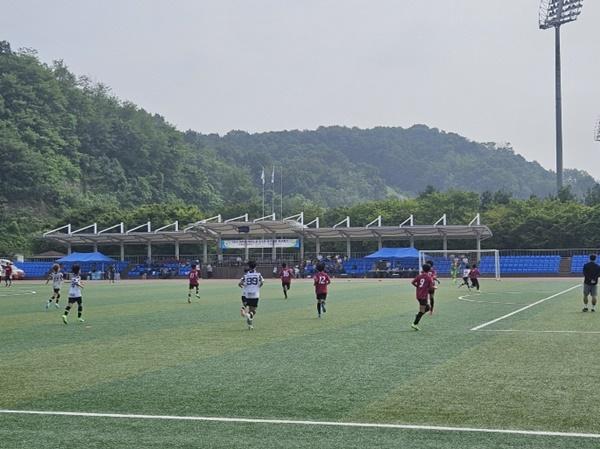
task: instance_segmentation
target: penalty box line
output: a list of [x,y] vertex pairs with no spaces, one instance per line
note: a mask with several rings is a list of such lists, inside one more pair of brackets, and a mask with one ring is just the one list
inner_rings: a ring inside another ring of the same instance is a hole
[[507,318],[517,314],[521,312],[544,302],[551,299],[569,292],[582,286],[578,284],[567,289],[547,297],[541,299],[535,302],[514,311],[504,315],[500,317],[477,326],[470,329],[472,331],[476,331]]
[[590,433],[528,430],[481,428],[400,424],[345,422],[301,420],[245,418],[215,417],[193,416],[161,415],[133,414],[54,411],[16,410],[0,409],[0,414],[58,416],[104,418],[153,420],[198,421],[211,422],[268,424],[314,426],[344,427],[351,428],[376,428],[410,430],[422,430],[446,432],[459,432],[505,434],[554,437],[583,438],[600,439],[600,434]]

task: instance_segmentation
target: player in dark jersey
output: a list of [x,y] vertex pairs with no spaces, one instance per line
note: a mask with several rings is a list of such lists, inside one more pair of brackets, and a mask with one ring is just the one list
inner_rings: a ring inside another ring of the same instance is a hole
[[280,272],[279,273],[279,278],[281,279],[282,287],[285,299],[289,298],[287,292],[291,289],[291,280],[294,276],[293,268],[288,268],[286,263],[282,263]]
[[[584,306],[582,310],[584,312],[590,311],[595,312],[597,301],[598,280],[600,276],[600,267],[596,262],[596,254],[589,255],[589,260],[583,267],[584,282],[583,289],[583,300]],[[591,309],[588,308],[588,296],[592,296]]]
[[195,294],[196,298],[200,298],[199,291],[199,285],[200,273],[198,269],[196,264],[191,264],[191,270],[188,276],[189,283],[188,298],[188,303],[191,303],[192,290],[195,290]]
[[434,267],[434,263],[431,259],[425,262],[430,266],[430,270],[427,274],[431,277],[432,282],[432,286],[429,290],[429,305],[430,309],[429,311],[430,315],[433,314],[434,306],[434,298],[437,287],[440,283],[437,277],[437,272]]
[[471,282],[471,287],[476,289],[478,291],[480,290],[480,286],[478,278],[479,278],[481,274],[476,264],[473,264],[469,272],[469,278]]
[[11,262],[7,262],[7,263],[4,267],[5,283],[5,287],[8,287],[12,286],[12,264]]
[[325,271],[325,266],[323,263],[319,263],[316,265],[317,273],[313,276],[317,303],[317,307],[318,317],[321,318],[321,314],[326,312],[326,302],[328,291],[328,286],[331,282],[329,275]]
[[428,303],[429,292],[433,285],[432,277],[429,275],[430,267],[427,263],[422,266],[422,273],[415,277],[411,283],[416,289],[416,298],[419,303],[419,310],[411,327],[415,330],[420,330],[419,323],[423,315],[431,309]]

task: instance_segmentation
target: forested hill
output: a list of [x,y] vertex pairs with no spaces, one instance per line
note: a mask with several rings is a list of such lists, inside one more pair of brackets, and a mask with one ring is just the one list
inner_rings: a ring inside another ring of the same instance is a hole
[[[311,131],[291,131],[254,134],[233,131],[224,136],[179,131],[158,115],[149,113],[132,103],[115,98],[107,87],[71,73],[60,60],[49,65],[40,62],[33,50],[12,51],[8,42],[0,41],[0,240],[10,237],[10,247],[18,247],[21,243],[14,236],[25,236],[64,221],[84,222],[100,215],[117,219],[135,207],[146,204],[184,204],[194,206],[199,214],[250,212],[254,215],[260,211],[261,197],[260,170],[264,165],[269,188],[272,164],[284,167],[276,170],[276,186],[283,173],[284,213],[310,208],[344,206],[391,196],[413,196],[430,185],[440,190],[453,189],[477,192],[506,190],[516,197],[545,196],[554,190],[554,175],[534,162],[529,162],[509,150],[472,142],[460,136],[419,125],[408,128],[378,128],[367,130],[338,127],[326,127]],[[566,176],[574,194],[582,196],[595,182],[586,172],[569,171]]]
[[[286,166],[285,181],[287,190],[326,204],[352,203],[369,198],[376,198],[392,193],[414,197],[429,184],[438,190],[454,189],[477,192],[504,190],[519,198],[528,198],[532,195],[546,197],[556,191],[555,174],[513,152],[512,148],[503,148],[491,143],[483,144],[470,141],[458,134],[445,132],[422,125],[416,125],[406,129],[395,127],[379,127],[372,129],[337,127],[322,127],[313,131],[289,131],[254,134],[233,131],[222,137],[188,132],[186,136],[188,142],[200,149],[216,148],[220,156],[232,164],[239,164],[241,160],[252,163],[256,173],[261,165],[269,166],[274,162]],[[576,195],[583,196],[596,182],[585,172],[577,170],[566,170],[565,180]]]

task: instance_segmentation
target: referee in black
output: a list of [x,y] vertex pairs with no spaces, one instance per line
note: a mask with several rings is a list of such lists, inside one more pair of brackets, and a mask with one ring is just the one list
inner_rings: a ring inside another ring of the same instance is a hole
[[[590,310],[595,313],[595,308],[597,301],[598,278],[600,277],[600,266],[596,262],[596,254],[589,255],[589,261],[583,267],[584,282],[583,289],[583,300],[584,306],[582,311],[587,312]],[[592,297],[591,309],[588,309],[588,295]]]

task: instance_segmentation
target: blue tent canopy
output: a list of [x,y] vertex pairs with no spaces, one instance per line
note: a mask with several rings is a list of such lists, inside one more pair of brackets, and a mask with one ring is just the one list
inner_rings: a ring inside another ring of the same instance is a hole
[[63,263],[82,263],[86,262],[97,263],[113,263],[116,261],[109,257],[99,252],[84,253],[75,252],[62,258],[56,262]]
[[416,258],[420,257],[419,256],[419,251],[413,247],[405,247],[401,248],[382,248],[374,253],[373,253],[364,257],[367,259],[391,260],[395,259]]

